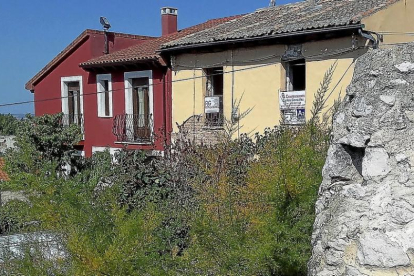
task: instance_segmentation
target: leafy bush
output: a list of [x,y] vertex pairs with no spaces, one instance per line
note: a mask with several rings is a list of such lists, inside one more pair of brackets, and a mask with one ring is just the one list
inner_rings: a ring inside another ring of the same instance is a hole
[[[77,163],[78,169],[76,174],[63,177],[58,169],[70,154],[79,133],[76,129],[65,129],[60,126],[58,117],[48,116],[31,120],[23,126],[18,139],[18,148],[9,153],[8,162],[12,182],[24,180],[26,190],[32,193],[33,212],[40,222],[40,229],[45,229],[62,235],[65,239],[69,256],[64,262],[65,271],[55,272],[58,275],[306,275],[306,265],[311,253],[310,241],[314,216],[314,208],[323,165],[329,142],[330,131],[325,122],[320,122],[319,117],[325,101],[324,96],[329,86],[325,83],[320,90],[309,123],[303,126],[291,127],[283,125],[270,129],[252,139],[245,135],[235,141],[226,136],[216,145],[194,145],[188,142],[177,143],[163,158],[152,158],[139,151],[122,151],[116,155],[116,162],[112,162],[109,152],[95,154],[92,158]],[[51,267],[48,262],[41,266],[28,258],[14,266],[19,272],[32,271],[46,276]],[[326,74],[324,82],[331,82],[333,69]]]
[[62,171],[65,164],[74,164],[73,155],[74,145],[81,140],[80,128],[76,125],[65,126],[62,122],[62,114],[46,115],[39,117],[32,117],[28,116],[25,120],[21,121],[17,133],[15,144],[16,148],[11,150],[6,157],[6,162],[9,172],[18,178],[15,182],[24,183],[26,177],[30,178],[30,175],[48,174]]
[[10,114],[0,114],[0,135],[8,136],[9,135],[16,135],[19,127],[19,123],[20,121],[12,115]]

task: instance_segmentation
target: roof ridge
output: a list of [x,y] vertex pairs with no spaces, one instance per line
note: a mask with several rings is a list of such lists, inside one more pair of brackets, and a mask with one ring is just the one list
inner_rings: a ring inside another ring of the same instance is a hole
[[67,54],[75,47],[82,42],[89,36],[88,31],[88,29],[86,29],[78,36],[66,47],[60,52],[47,64],[34,76],[25,84],[25,88],[28,90],[33,90],[34,88],[34,83],[37,82],[40,77],[49,70],[62,58]]
[[[147,38],[152,39],[159,38],[155,36],[139,35],[127,33],[117,32],[113,32],[109,31],[107,32],[113,34],[118,37],[133,38],[140,39]],[[85,31],[89,34],[104,34],[105,32],[101,30],[91,29],[86,29]]]

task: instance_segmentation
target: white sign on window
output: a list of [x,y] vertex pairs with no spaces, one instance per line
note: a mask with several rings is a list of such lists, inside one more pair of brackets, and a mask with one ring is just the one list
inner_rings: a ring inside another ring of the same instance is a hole
[[305,91],[280,91],[279,96],[280,109],[283,113],[284,119],[287,124],[302,124],[306,122],[305,115]]
[[279,96],[280,110],[288,110],[305,109],[305,91],[280,91]]
[[294,125],[297,124],[303,124],[306,122],[305,113],[305,109],[293,109],[289,110],[284,110],[282,111],[283,113],[285,123],[288,124]]
[[205,97],[205,112],[206,114],[211,113],[219,113],[220,111],[220,97]]

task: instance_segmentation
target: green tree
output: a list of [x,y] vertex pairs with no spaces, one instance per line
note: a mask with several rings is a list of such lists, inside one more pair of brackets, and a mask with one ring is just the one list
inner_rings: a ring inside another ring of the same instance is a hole
[[19,120],[10,114],[0,114],[0,135],[6,135],[4,136],[11,135],[16,135],[19,127]]
[[37,173],[41,172],[43,168],[48,167],[47,170],[50,170],[53,166],[52,172],[61,171],[63,164],[70,164],[74,161],[73,158],[74,147],[81,139],[81,134],[79,126],[75,125],[65,126],[62,122],[62,114],[56,114],[54,115],[46,115],[38,117],[27,116],[25,120],[20,121],[16,136],[15,149],[12,149],[6,158],[8,167],[11,172],[16,174],[23,173]]

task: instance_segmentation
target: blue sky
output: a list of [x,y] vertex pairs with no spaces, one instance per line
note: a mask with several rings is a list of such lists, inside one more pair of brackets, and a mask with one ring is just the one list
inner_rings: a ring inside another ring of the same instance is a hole
[[[0,7],[0,33],[2,37],[0,45],[0,104],[33,100],[32,94],[24,88],[25,83],[62,50],[85,29],[101,29],[99,22],[99,17],[104,16],[108,18],[112,26],[111,31],[154,36],[159,36],[161,31],[160,8],[164,6],[171,6],[179,8],[179,28],[183,28],[203,22],[209,19],[251,12],[259,8],[268,6],[270,0],[134,0],[17,0],[9,1],[1,0]],[[7,107],[0,107],[0,113],[20,114],[33,112],[33,104],[27,104]],[[298,1],[296,0],[277,0],[278,5]]]

